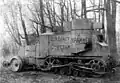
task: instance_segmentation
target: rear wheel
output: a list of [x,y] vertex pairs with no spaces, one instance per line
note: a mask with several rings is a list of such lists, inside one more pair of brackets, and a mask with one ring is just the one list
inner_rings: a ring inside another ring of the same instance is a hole
[[101,74],[95,74],[97,75],[92,75],[92,77],[98,78],[104,76]]
[[74,77],[75,75],[75,77],[79,76],[79,71],[74,69],[72,73]]
[[66,71],[66,68],[60,68],[60,72],[59,70],[60,74],[61,75],[65,75]]
[[82,71],[79,72],[79,77],[85,77],[86,75],[86,73]]
[[94,72],[105,72],[105,68],[106,66],[105,62],[99,59],[94,59],[90,61],[89,64],[90,68],[92,68]]
[[59,68],[53,68],[52,71],[55,75],[56,74],[59,72]]

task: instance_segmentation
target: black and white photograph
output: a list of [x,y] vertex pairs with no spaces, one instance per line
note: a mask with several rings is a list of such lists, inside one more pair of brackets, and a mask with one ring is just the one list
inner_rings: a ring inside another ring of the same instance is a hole
[[0,0],[0,83],[120,83],[120,24],[120,0]]

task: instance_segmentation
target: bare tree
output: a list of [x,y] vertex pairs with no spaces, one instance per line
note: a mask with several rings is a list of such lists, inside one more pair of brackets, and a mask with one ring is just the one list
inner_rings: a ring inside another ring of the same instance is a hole
[[[13,1],[9,2],[3,6],[5,7],[9,10],[7,11],[3,11],[5,12],[4,16],[4,20],[6,25],[7,30],[9,34],[18,45],[22,45],[21,37],[22,38],[26,40],[26,44],[29,45],[29,41],[27,32],[26,28],[27,28],[25,24],[26,22],[24,19],[22,10],[22,6],[20,2],[18,1],[14,2],[16,1]],[[24,34],[21,35],[21,31],[23,30]]]
[[[37,34],[37,36],[39,36],[41,29],[40,28],[41,24],[41,20],[40,11],[38,10],[40,10],[38,5],[40,5],[35,3],[34,3],[33,2],[31,7],[31,5],[27,5],[27,7],[30,12],[32,16],[32,18],[28,17],[27,17],[30,21],[32,26],[30,27],[33,28],[33,31],[34,29]],[[38,3],[39,1],[38,2],[36,1]]]
[[21,11],[22,7],[20,3],[18,3],[19,12],[21,23],[23,29],[26,42],[27,45],[29,45],[29,41],[27,32],[25,22],[24,18],[23,20],[22,9]]
[[[54,25],[52,17],[52,10],[51,5],[49,1],[46,1],[46,8],[47,12],[45,12],[49,21],[50,26],[52,31],[53,31]],[[55,17],[54,20],[55,22]]]

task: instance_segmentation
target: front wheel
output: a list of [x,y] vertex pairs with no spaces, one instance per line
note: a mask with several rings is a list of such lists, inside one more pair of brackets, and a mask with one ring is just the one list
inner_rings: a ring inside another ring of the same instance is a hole
[[22,60],[20,59],[22,58],[20,58],[16,57],[18,58],[13,58],[10,63],[10,67],[11,71],[16,72],[21,71],[23,64]]

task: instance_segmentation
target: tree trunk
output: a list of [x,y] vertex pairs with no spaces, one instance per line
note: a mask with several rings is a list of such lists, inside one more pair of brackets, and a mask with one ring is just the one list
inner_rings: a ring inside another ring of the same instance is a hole
[[26,41],[26,44],[29,45],[29,41],[26,29],[25,23],[23,19],[20,21],[22,21],[22,25],[25,37]]
[[82,0],[81,5],[82,3],[82,5],[81,9],[82,7],[81,12],[81,17],[83,18],[87,18],[86,5],[86,0]]
[[116,2],[115,1],[117,0],[107,0],[106,7],[106,14],[107,24],[107,28],[108,42],[109,46],[110,56],[111,56],[113,61],[111,62],[115,63],[112,65],[115,66],[116,62],[118,59],[117,49],[116,42],[116,27],[115,29],[116,25],[115,27],[116,23]]
[[61,31],[63,31],[63,27],[64,17],[64,4],[63,6],[64,2],[65,1],[61,0],[60,4],[61,8]]
[[69,5],[67,0],[67,18],[66,16],[67,20],[68,22],[69,20]]
[[46,31],[44,24],[45,26],[44,17],[43,10],[44,12],[43,5],[43,0],[39,0],[40,4],[40,11],[41,23],[41,33],[45,33]]
[[55,1],[53,0],[53,25],[55,28],[56,24],[56,20],[55,9],[55,3],[54,5]]

